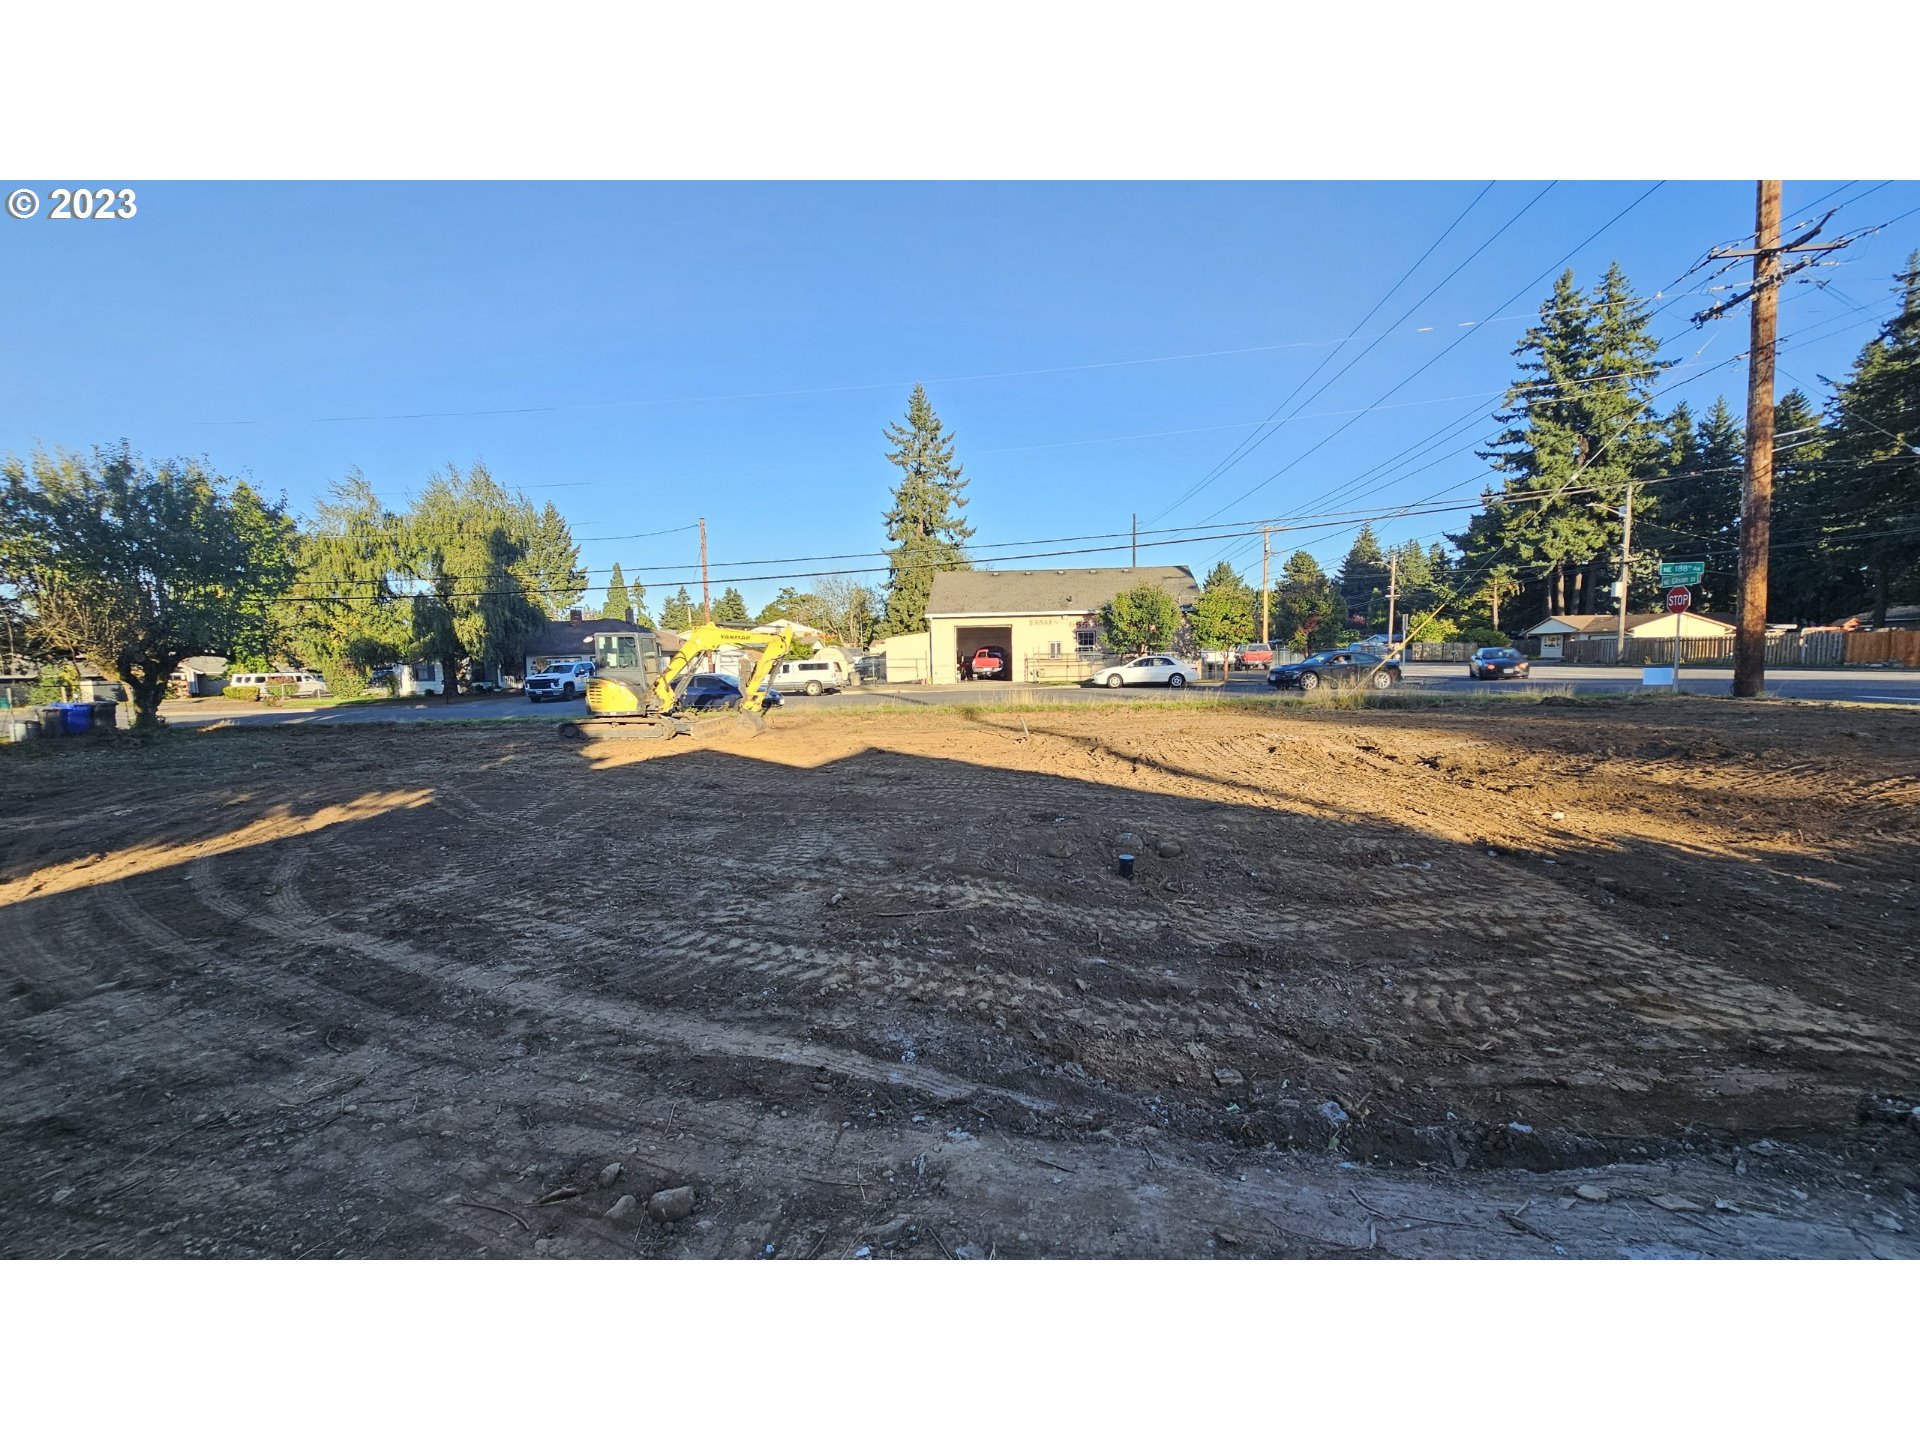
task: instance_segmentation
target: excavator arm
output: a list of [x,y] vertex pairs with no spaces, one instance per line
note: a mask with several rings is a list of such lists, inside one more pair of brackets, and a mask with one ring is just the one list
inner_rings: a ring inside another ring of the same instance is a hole
[[730,645],[746,648],[760,648],[763,653],[747,685],[742,709],[751,712],[763,711],[766,702],[761,688],[776,664],[791,650],[793,642],[789,632],[783,631],[772,634],[710,625],[699,625],[688,631],[681,649],[661,672],[651,688],[660,713],[672,714],[680,699],[675,683],[694,661],[715,650]]

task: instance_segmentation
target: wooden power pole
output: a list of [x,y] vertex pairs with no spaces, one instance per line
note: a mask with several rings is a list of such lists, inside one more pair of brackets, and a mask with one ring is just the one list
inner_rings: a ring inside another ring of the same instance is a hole
[[1270,583],[1271,533],[1270,528],[1263,527],[1263,544],[1261,594],[1261,639],[1263,646],[1270,644]]
[[[1627,620],[1629,604],[1631,549],[1634,486],[1630,483],[1626,488],[1619,582],[1619,610],[1615,662],[1624,664],[1626,653]],[[1498,625],[1496,604],[1494,626]]]
[[1768,600],[1778,299],[1779,235],[1782,199],[1781,181],[1762,181],[1758,182],[1746,439],[1747,451],[1740,534],[1740,590],[1734,651],[1733,694],[1753,698],[1763,693]]
[[1812,243],[1834,212],[1830,211],[1790,245],[1780,245],[1782,186],[1776,179],[1757,183],[1755,235],[1753,248],[1720,247],[1708,253],[1708,260],[1752,257],[1754,278],[1748,290],[1714,305],[1694,317],[1697,326],[1728,311],[1750,296],[1752,302],[1745,474],[1740,523],[1740,584],[1734,652],[1733,695],[1754,698],[1763,693],[1768,599],[1774,427],[1774,400],[1779,286],[1784,278],[1816,262],[1809,257],[1783,270],[1781,257],[1843,249],[1855,236],[1819,244]]
[[1138,561],[1137,556],[1137,536],[1138,532],[1137,521],[1137,511],[1132,516],[1132,531],[1131,568],[1137,568]]
[[711,625],[712,619],[708,565],[705,521],[703,516],[699,521],[700,555],[702,573],[703,605],[704,623]]
[[1397,603],[1397,554],[1390,556],[1390,569],[1386,639],[1390,652],[1394,645],[1395,623]]

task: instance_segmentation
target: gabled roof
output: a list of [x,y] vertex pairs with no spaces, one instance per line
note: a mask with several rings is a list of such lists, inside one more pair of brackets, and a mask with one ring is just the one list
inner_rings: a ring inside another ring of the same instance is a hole
[[1190,570],[1184,565],[1072,569],[943,571],[935,574],[926,612],[929,617],[1087,613],[1101,608],[1124,591],[1144,585],[1158,586],[1184,608],[1198,600],[1199,589]]
[[[1546,632],[1549,625],[1564,625],[1577,634],[1611,635],[1616,633],[1619,625],[1618,614],[1586,615],[1568,615],[1550,616],[1522,633],[1530,635]],[[1651,612],[1627,615],[1626,626],[1629,631],[1659,621],[1671,622],[1671,612]],[[1732,628],[1730,618],[1722,615],[1695,611],[1689,613],[1694,620],[1706,620],[1713,624]]]
[[593,636],[603,634],[651,634],[647,627],[622,620],[549,621],[527,642],[526,653],[530,655],[557,655],[590,652],[593,648],[591,641]]

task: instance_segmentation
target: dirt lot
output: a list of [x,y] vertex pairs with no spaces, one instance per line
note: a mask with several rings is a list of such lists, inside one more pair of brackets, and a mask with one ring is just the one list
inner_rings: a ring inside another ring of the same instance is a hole
[[[1884,710],[1684,700],[1347,711],[1289,706],[779,714],[761,739],[674,747],[562,742],[542,726],[242,731],[0,756],[1,1119],[6,1256],[1667,1256],[1920,1256],[1920,1120],[1864,1100],[1919,1101],[1920,716]],[[649,1220],[648,1196],[684,1184],[698,1197],[687,1220]],[[1123,842],[1140,855],[1131,882],[1114,874]]]

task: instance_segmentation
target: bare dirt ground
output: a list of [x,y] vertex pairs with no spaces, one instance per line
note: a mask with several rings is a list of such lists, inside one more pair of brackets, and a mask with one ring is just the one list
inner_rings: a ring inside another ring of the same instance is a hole
[[[533,726],[241,731],[0,756],[0,1125],[6,1256],[1524,1256],[1920,1256],[1920,1120],[1878,1099],[1920,1104],[1920,716],[1882,710],[1687,700],[1350,711],[1295,707],[779,714],[761,739],[672,746],[565,742]],[[692,1216],[663,1224],[644,1213],[654,1191],[692,1186]],[[1122,844],[1140,855],[1131,882],[1114,873]]]

